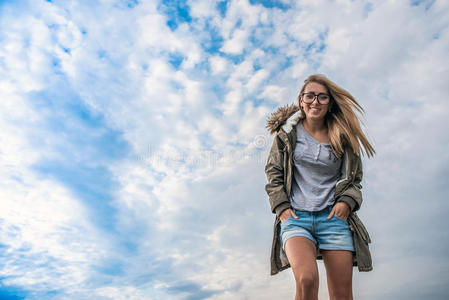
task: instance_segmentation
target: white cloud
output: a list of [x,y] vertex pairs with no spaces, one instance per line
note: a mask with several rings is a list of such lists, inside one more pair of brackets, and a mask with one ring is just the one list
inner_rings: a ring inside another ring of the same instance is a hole
[[10,261],[1,271],[1,275],[9,279],[4,280],[5,285],[19,285],[36,291],[45,290],[50,282],[53,288],[72,288],[87,280],[89,267],[92,259],[97,258],[103,255],[103,250],[98,246],[99,240],[94,229],[85,220],[82,207],[65,191],[54,182],[35,179],[30,173],[19,174],[24,180],[22,185],[7,178],[3,181],[10,187],[2,186],[2,211],[6,212],[2,217],[3,221],[2,240],[7,246],[6,254]]
[[139,289],[136,288],[132,286],[124,287],[116,288],[118,287],[112,286],[110,287],[104,287],[96,289],[94,293],[97,296],[107,297],[107,299],[115,299],[120,300],[124,299],[128,300],[150,300],[155,299],[157,298],[153,298],[142,295],[142,294]]
[[259,97],[262,97],[278,103],[282,103],[285,101],[286,97],[285,98],[286,92],[286,88],[280,86],[274,85],[269,85],[264,88],[262,95],[261,93]]
[[[0,205],[2,210],[0,239],[4,248],[3,257],[7,262],[0,271],[4,285],[20,286],[36,293],[56,288],[73,289],[87,279],[91,262],[105,254],[104,241],[86,218],[86,211],[69,190],[53,180],[38,177],[31,169],[37,161],[51,154],[33,146],[29,139],[32,133],[41,133],[42,119],[10,85],[1,85],[2,101],[0,124],[3,133],[0,138],[3,144],[0,162],[2,168],[0,196],[2,200]],[[51,136],[43,137],[43,143],[50,143]]]
[[228,68],[229,63],[228,62],[226,59],[219,56],[212,56],[211,58],[210,56],[209,63],[212,71],[212,75],[216,75],[222,73],[224,73]]
[[222,51],[226,53],[235,54],[241,54],[245,47],[246,41],[248,37],[249,33],[244,30],[239,29],[235,29],[233,33],[231,39],[229,39],[225,41],[221,50]]
[[266,70],[262,69],[255,72],[255,73],[248,82],[246,86],[246,87],[250,93],[258,89],[262,82],[269,76],[269,72]]
[[192,17],[199,18],[210,18],[215,17],[217,13],[216,8],[218,0],[188,0],[188,4],[190,8],[190,14]]

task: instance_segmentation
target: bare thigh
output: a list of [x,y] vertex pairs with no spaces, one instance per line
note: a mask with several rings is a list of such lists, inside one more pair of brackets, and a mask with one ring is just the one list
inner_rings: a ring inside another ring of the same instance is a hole
[[327,275],[327,280],[330,298],[332,300],[339,299],[353,300],[352,291],[352,276],[353,272],[352,257],[353,253],[349,251],[339,250],[321,250],[322,253]]
[[[288,239],[285,246],[286,253],[294,274],[297,287],[297,292],[302,288],[301,294],[304,293],[311,296],[307,299],[314,299],[318,294],[318,270],[316,260],[316,246],[310,239],[303,237],[293,237]],[[306,290],[303,290],[305,286]]]

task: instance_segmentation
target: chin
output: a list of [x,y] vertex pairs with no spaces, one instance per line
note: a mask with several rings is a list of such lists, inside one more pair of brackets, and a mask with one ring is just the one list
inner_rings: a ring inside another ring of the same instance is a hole
[[324,119],[325,117],[325,115],[306,115],[306,118],[316,120]]

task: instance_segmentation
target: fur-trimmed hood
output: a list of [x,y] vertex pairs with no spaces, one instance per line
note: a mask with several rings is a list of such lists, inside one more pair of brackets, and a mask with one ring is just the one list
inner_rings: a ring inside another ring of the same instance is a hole
[[290,104],[292,105],[287,105],[280,107],[268,118],[266,126],[270,133],[270,134],[274,134],[282,128],[286,133],[290,132],[293,127],[297,124],[299,120],[304,118],[303,112],[299,108],[296,104]]

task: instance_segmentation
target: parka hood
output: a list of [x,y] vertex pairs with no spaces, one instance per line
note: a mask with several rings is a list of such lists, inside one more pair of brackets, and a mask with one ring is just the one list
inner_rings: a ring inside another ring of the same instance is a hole
[[297,124],[299,120],[303,118],[303,113],[296,104],[291,104],[280,107],[268,118],[266,126],[270,134],[274,134],[282,128],[286,133],[290,132],[293,126]]

